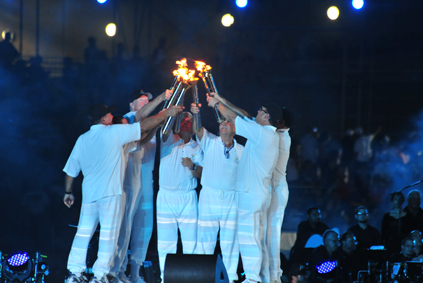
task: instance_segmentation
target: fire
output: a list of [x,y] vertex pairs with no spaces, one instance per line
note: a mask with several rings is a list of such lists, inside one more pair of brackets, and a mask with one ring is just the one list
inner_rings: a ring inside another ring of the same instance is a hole
[[210,65],[206,65],[206,63],[199,61],[195,61],[195,65],[197,70],[200,72],[204,72],[208,71],[212,69]]
[[178,81],[182,81],[187,83],[191,81],[195,80],[195,70],[192,70],[188,69],[188,66],[186,58],[184,58],[179,61],[176,61],[176,63],[179,67],[178,69],[173,71],[173,75],[178,77]]

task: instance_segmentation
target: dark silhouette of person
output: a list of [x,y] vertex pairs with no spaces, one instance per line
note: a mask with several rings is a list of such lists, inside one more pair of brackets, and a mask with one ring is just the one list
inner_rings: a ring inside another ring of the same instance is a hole
[[18,59],[20,56],[19,52],[15,48],[12,43],[13,35],[11,32],[6,32],[5,35],[5,39],[1,42],[0,43],[0,66],[6,69],[10,70],[13,66],[14,61]]

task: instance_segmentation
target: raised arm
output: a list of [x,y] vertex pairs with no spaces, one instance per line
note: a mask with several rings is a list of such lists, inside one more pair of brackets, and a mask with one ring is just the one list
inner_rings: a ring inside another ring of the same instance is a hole
[[141,132],[147,131],[152,129],[163,122],[165,119],[171,116],[175,116],[183,111],[181,106],[173,106],[161,111],[156,115],[142,119],[140,123],[141,128]]
[[146,144],[151,141],[151,139],[155,136],[156,130],[160,127],[160,123],[159,125],[157,125],[152,129],[147,132],[144,133],[146,133],[144,137],[143,134],[140,141],[141,146],[142,145]]
[[139,110],[135,113],[135,122],[141,121],[143,119],[150,115],[153,110],[162,102],[167,100],[170,99],[171,95],[172,95],[173,91],[169,90],[167,90],[164,92],[156,98],[144,106]]
[[[197,124],[195,119],[193,119],[193,130],[195,134],[196,134],[200,141],[201,141],[204,133],[204,128],[202,127],[198,132],[197,129]],[[198,105],[198,108],[195,103],[192,103],[191,106],[191,113],[195,115],[195,114],[199,113],[199,107],[201,107],[201,104]]]
[[217,108],[226,119],[233,124],[235,124],[235,120],[238,115],[242,118],[246,116],[249,118],[251,118],[250,114],[244,110],[234,105],[224,98],[220,97],[217,93],[212,93],[207,97],[208,105],[211,107],[215,107],[217,103],[218,104]]

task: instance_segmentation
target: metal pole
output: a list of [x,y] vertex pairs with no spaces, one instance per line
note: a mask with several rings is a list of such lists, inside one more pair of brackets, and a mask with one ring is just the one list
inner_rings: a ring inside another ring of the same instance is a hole
[[342,77],[341,98],[341,133],[343,134],[345,130],[346,108],[345,110],[346,104],[346,84],[348,68],[347,64],[348,42],[347,41],[348,37],[346,29],[344,32],[343,52],[342,69]]
[[40,4],[40,0],[37,0],[36,3],[36,56],[39,56],[39,28]]
[[65,29],[66,19],[66,0],[63,0],[62,11],[63,22],[62,23],[62,57],[64,58],[65,56],[66,37]]
[[22,57],[23,47],[23,0],[20,0],[20,12],[19,29],[19,51]]

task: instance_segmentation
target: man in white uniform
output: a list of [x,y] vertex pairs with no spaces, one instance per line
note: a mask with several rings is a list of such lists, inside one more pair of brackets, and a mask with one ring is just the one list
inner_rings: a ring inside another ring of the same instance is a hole
[[[81,170],[84,176],[82,187],[83,198],[78,228],[72,246],[67,265],[70,275],[67,280],[68,283],[76,283],[87,282],[86,278],[82,273],[86,268],[86,256],[89,242],[99,222],[101,226],[98,254],[98,258],[94,264],[93,269],[94,276],[89,282],[94,283],[99,283],[109,282],[108,275],[116,251],[117,239],[122,217],[122,202],[121,198],[122,192],[122,147],[126,144],[140,139],[142,131],[151,129],[169,117],[180,112],[181,108],[176,106],[132,125],[112,125],[112,117],[111,113],[115,108],[109,108],[103,104],[96,104],[90,110],[89,116],[92,124],[90,130],[79,137],[69,158],[63,170],[66,174],[64,204],[70,208],[74,202],[72,190],[74,180]],[[135,115],[140,119],[144,114],[141,110]]]
[[282,120],[277,126],[277,132],[279,136],[279,155],[273,175],[272,180],[271,204],[267,212],[267,230],[266,241],[268,252],[269,260],[267,265],[265,260],[263,260],[262,269],[262,273],[265,277],[264,282],[279,283],[281,282],[282,271],[280,267],[280,247],[281,229],[284,216],[284,212],[287,204],[289,194],[287,181],[286,180],[286,169],[290,152],[291,139],[288,132],[293,123],[293,117],[290,111],[285,108],[283,110]]
[[[200,142],[200,146],[204,153],[203,170],[201,181],[202,188],[200,193],[197,244],[197,248],[196,253],[205,254],[213,254],[215,249],[218,233],[220,228],[220,245],[223,262],[227,271],[229,279],[231,282],[238,280],[237,271],[239,256],[238,229],[236,182],[237,171],[244,147],[238,144],[234,138],[235,131],[235,127],[231,122],[224,121],[219,125],[220,137],[214,135],[203,128],[199,131],[194,130],[197,138]],[[199,109],[195,104],[191,104],[191,112],[194,114],[199,113]],[[194,129],[197,128],[194,121]]]
[[192,114],[185,112],[181,124],[179,134],[174,134],[170,132],[166,135],[162,135],[161,150],[160,148],[161,157],[159,171],[159,191],[157,197],[157,225],[158,251],[162,278],[164,278],[165,261],[167,253],[176,253],[177,249],[178,233],[179,227],[184,254],[193,254],[196,245],[197,235],[198,202],[196,189],[197,185],[197,178],[200,178],[202,169],[203,154],[200,147],[192,138]]
[[[127,161],[124,182],[125,199],[123,204],[124,208],[124,214],[118,240],[118,247],[116,256],[111,271],[112,275],[119,278],[124,283],[146,283],[139,275],[139,270],[141,265],[145,258],[153,228],[153,196],[152,169],[148,166],[151,171],[147,173],[141,178],[143,165],[142,164],[145,154],[149,157],[151,163],[151,156],[153,156],[152,165],[154,168],[155,140],[149,141],[155,136],[155,132],[157,128],[153,128],[141,142],[141,149],[130,154]],[[141,109],[148,104],[152,97],[151,93],[141,91],[134,91],[130,96],[130,107],[131,111],[124,116],[131,124],[135,122],[135,114]],[[144,115],[147,116],[162,102],[169,99],[172,93],[169,89],[153,100],[147,108],[144,108]],[[127,252],[130,241],[131,243],[131,281],[125,274],[128,261]],[[146,185],[142,186],[141,180],[145,180]],[[152,180],[149,185],[146,180]],[[152,152],[147,152],[150,148]]]
[[265,240],[267,220],[267,210],[270,205],[271,199],[271,180],[278,156],[278,150],[279,138],[277,134],[275,125],[279,123],[282,117],[282,110],[274,104],[262,105],[253,121],[250,115],[245,111],[235,106],[225,99],[213,93],[212,97],[208,97],[209,106],[216,107],[228,121],[235,124],[236,134],[247,138],[247,140],[241,161],[239,165],[237,176],[238,208],[238,235],[240,251],[246,278],[243,283],[263,281],[263,277],[260,273],[263,260],[267,260],[267,250]]

